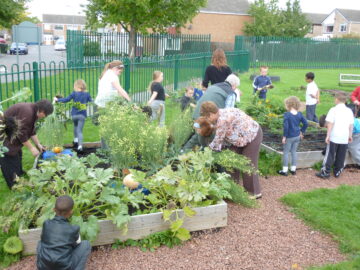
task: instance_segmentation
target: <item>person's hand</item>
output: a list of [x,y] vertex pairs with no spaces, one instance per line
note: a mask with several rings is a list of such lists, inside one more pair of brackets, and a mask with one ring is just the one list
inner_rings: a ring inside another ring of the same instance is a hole
[[330,143],[330,139],[328,135],[325,140],[326,144],[329,144]]
[[46,151],[46,147],[40,144],[37,145],[38,150],[42,152]]
[[302,132],[300,134],[300,139],[303,140],[304,138],[304,136]]
[[31,154],[35,157],[37,157],[40,153],[36,147],[32,147],[30,150]]
[[318,98],[317,100],[317,104],[320,104],[320,100]]
[[56,103],[58,100],[58,98],[56,97],[53,98],[53,103]]
[[286,137],[283,137],[282,140],[282,144],[285,144],[286,142]]
[[360,105],[360,101],[359,100],[355,100],[354,103],[356,105]]
[[349,138],[349,142],[350,144],[353,140],[352,136],[350,136]]

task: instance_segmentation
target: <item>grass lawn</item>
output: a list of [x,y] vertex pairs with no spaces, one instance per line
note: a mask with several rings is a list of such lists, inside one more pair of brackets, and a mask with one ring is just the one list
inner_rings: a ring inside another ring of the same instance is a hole
[[281,200],[295,212],[297,216],[305,221],[309,225],[316,229],[329,234],[333,236],[335,240],[339,242],[340,250],[349,256],[349,261],[334,265],[329,265],[318,268],[309,268],[313,270],[341,270],[360,269],[360,186],[348,186],[344,185],[334,189],[317,189],[310,192],[291,193],[284,196]]
[[[315,81],[320,89],[338,89],[350,92],[355,89],[356,85],[344,85],[340,86],[338,85],[340,73],[347,73],[360,74],[360,69],[353,68],[355,69],[327,69],[319,70],[315,69],[311,70],[307,69],[269,69],[269,75],[280,76],[280,82],[274,82],[275,89],[268,90],[267,99],[271,100],[282,101],[287,97],[291,96],[295,96],[299,97],[301,101],[305,101],[305,90],[296,90],[293,88],[300,88],[300,86],[306,86],[305,78],[305,74],[310,71],[315,73]],[[241,98],[241,108],[245,108],[251,101],[253,89],[250,77],[254,70],[252,70],[246,73],[240,74],[241,83],[240,88],[243,94]],[[329,93],[321,92],[320,103],[317,107],[317,113],[318,117],[323,114],[326,114],[331,107],[334,106],[334,98]]]

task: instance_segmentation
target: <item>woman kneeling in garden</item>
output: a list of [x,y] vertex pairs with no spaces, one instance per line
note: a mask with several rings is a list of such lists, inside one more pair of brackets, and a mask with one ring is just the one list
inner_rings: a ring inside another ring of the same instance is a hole
[[[201,105],[201,109],[200,111],[202,118],[197,121],[201,128],[197,131],[203,136],[210,136],[208,127],[211,123],[215,131],[215,137],[209,145],[210,148],[215,151],[220,151],[227,148],[250,159],[253,165],[257,170],[258,166],[258,162],[260,147],[263,136],[262,130],[259,124],[241,110],[233,108],[218,109],[214,102],[205,102]],[[250,175],[244,174],[243,177],[243,186],[248,192],[254,194],[255,199],[262,197],[258,174],[254,173]],[[235,181],[239,181],[240,174],[239,170],[234,172],[233,177]]]

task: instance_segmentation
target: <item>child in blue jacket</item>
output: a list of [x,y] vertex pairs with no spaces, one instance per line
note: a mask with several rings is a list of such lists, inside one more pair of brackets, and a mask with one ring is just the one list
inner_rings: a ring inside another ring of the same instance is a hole
[[83,151],[83,129],[87,115],[87,103],[92,102],[92,98],[86,89],[86,83],[82,80],[76,80],[74,84],[74,90],[68,97],[64,98],[53,98],[57,102],[66,103],[73,100],[74,104],[71,111],[72,118],[74,125],[74,141],[73,139],[74,148],[78,151]]
[[268,67],[266,66],[261,66],[260,69],[260,75],[255,78],[253,83],[254,93],[255,95],[259,90],[259,99],[263,99],[266,100],[266,96],[268,89],[268,87],[272,85],[271,79],[268,75],[267,77],[268,71]]
[[[284,144],[283,155],[283,169],[277,172],[281,175],[286,176],[288,175],[288,168],[289,160],[288,158],[290,152],[291,154],[291,161],[292,165],[290,171],[292,175],[296,174],[297,150],[299,144],[307,128],[308,124],[305,118],[299,110],[301,104],[299,99],[295,96],[291,96],[285,100],[285,106],[288,111],[284,114],[283,127],[283,134],[282,143]],[[300,126],[301,122],[302,124],[301,129]]]

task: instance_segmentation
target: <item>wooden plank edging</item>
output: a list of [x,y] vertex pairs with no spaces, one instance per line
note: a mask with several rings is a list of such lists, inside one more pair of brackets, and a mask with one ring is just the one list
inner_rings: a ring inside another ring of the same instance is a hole
[[[110,244],[114,243],[117,239],[121,240],[134,239],[134,240],[141,239],[153,233],[163,231],[168,229],[170,224],[163,221],[162,214],[162,212],[155,213],[133,216],[132,215],[131,220],[128,225],[128,232],[125,234],[120,230],[109,220],[103,220],[99,221],[100,230],[96,239],[92,244],[92,246],[96,246]],[[227,226],[227,202],[222,201],[217,204],[205,207],[200,207],[194,208],[196,213],[192,218],[185,217],[184,223],[183,227],[191,231],[196,231]],[[29,255],[36,254],[36,247],[41,235],[42,228],[34,228],[36,229],[23,230],[19,230],[19,237],[23,242],[24,246],[23,255]],[[183,211],[181,209],[178,214],[183,215]]]

